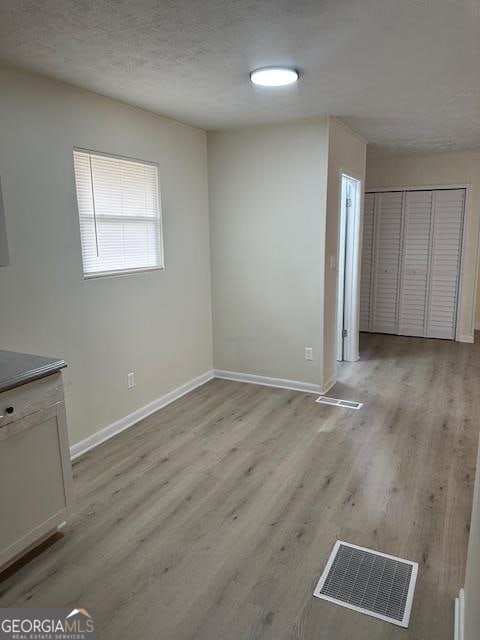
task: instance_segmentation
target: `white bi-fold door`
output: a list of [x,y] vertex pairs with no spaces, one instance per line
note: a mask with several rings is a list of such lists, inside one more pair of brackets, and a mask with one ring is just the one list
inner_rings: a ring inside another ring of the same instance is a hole
[[433,194],[433,227],[428,305],[428,310],[426,324],[426,333],[427,337],[448,338],[455,339],[457,305],[462,251],[463,226],[465,202],[465,190],[460,188],[455,190],[436,190]]
[[399,283],[399,306],[398,333],[402,335],[419,336],[426,336],[425,324],[427,315],[428,285],[430,258],[432,211],[432,191],[406,191],[403,196],[405,203],[403,221],[403,243],[401,275]]
[[460,274],[465,198],[465,189],[434,189],[367,193],[365,197],[360,310],[360,329],[364,331],[426,337],[455,339],[456,315]]
[[363,236],[361,266],[360,293],[360,331],[371,331],[370,321],[372,301],[373,258],[374,244],[374,209],[376,196],[372,193],[365,193],[363,225]]
[[376,194],[376,204],[374,214],[375,227],[374,234],[374,259],[373,282],[373,317],[373,332],[397,334],[398,320],[398,286],[401,263],[402,235],[402,210],[403,196],[402,192],[392,192]]

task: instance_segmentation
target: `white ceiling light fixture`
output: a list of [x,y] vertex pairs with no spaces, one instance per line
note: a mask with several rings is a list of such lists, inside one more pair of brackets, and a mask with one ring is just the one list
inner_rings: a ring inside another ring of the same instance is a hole
[[270,67],[265,67],[254,70],[250,74],[250,78],[252,83],[259,86],[270,87],[279,87],[289,85],[295,83],[299,78],[299,72],[294,68],[275,66]]

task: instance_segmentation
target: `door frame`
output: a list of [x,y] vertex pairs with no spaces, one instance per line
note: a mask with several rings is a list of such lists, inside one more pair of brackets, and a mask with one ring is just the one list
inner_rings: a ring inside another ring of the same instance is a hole
[[477,233],[476,245],[474,249],[475,253],[475,263],[474,292],[470,314],[470,319],[472,330],[472,336],[462,335],[460,329],[463,319],[461,308],[465,295],[464,289],[465,277],[464,273],[465,265],[466,230],[471,225],[473,213],[471,209],[471,193],[472,185],[469,183],[454,183],[452,184],[439,184],[399,186],[391,186],[366,188],[365,193],[375,193],[391,191],[399,192],[425,190],[425,191],[434,190],[465,189],[465,198],[461,248],[459,281],[456,305],[456,316],[455,341],[472,343],[474,341],[473,332],[475,328],[475,320],[476,300],[478,283],[480,230],[480,225],[478,226]]
[[[337,331],[337,361],[353,362],[359,360],[359,322],[360,300],[361,253],[363,218],[362,220],[364,193],[362,178],[347,170],[341,169],[339,173],[340,204],[337,247],[338,264],[337,271],[336,327]],[[351,210],[347,215],[345,204],[344,177],[354,184],[354,193]],[[344,273],[343,302],[343,319],[342,328],[347,328],[347,336],[340,338],[341,306],[342,292],[338,282]],[[343,243],[342,233],[344,234],[345,248],[344,264],[340,264],[340,249]],[[342,351],[342,359],[338,358],[340,350]]]
[[345,285],[347,238],[346,232],[348,224],[348,214],[346,202],[347,196],[347,183],[345,174],[341,174],[341,188],[338,239],[337,260],[337,293],[336,316],[336,357],[337,361],[344,361],[345,341],[343,336],[343,332],[345,325]]

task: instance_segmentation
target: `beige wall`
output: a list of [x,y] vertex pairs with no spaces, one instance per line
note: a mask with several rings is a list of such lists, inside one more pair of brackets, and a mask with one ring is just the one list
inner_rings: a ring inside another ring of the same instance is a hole
[[[471,184],[471,191],[465,231],[466,240],[463,270],[464,276],[461,297],[459,324],[460,334],[468,338],[472,336],[476,317],[476,323],[480,323],[480,296],[476,296],[476,281],[478,236],[480,215],[480,152],[451,152],[426,155],[401,155],[372,158],[367,159],[367,188],[381,187],[438,185],[453,184]],[[477,300],[477,308],[475,316],[475,296]]]
[[[214,347],[214,366],[219,369],[318,384],[322,378],[322,314],[327,152],[327,119],[291,123],[209,133],[209,182],[211,226]],[[304,346],[313,347],[314,362],[304,360]]]
[[[335,380],[336,374],[337,300],[338,268],[330,269],[330,257],[335,256],[335,264],[338,264],[339,226],[341,190],[341,178],[342,172],[361,181],[361,199],[363,212],[363,189],[365,182],[366,142],[342,123],[334,118],[329,118],[327,214],[326,231],[324,304],[324,363],[323,386],[328,389]],[[360,276],[360,264],[357,270]]]
[[[211,368],[211,322],[206,133],[73,87],[6,67],[0,67],[0,166],[11,260],[10,267],[0,268],[0,348],[64,357],[69,365],[65,373],[70,440],[76,442]],[[72,155],[74,145],[158,162],[163,201],[166,271],[83,281],[80,240],[75,198]],[[128,392],[126,377],[129,371],[135,371],[136,387]]]

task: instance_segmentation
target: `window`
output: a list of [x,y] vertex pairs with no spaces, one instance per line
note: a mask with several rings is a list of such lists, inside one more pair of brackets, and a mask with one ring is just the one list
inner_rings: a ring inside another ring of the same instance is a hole
[[80,226],[84,277],[89,278],[163,268],[163,249],[157,166],[152,163],[129,159],[74,148],[74,162],[77,198]]

